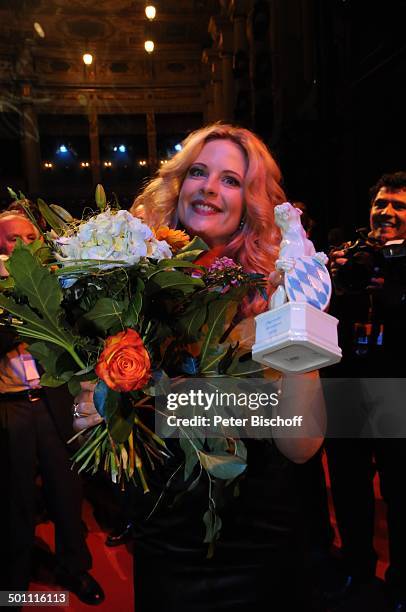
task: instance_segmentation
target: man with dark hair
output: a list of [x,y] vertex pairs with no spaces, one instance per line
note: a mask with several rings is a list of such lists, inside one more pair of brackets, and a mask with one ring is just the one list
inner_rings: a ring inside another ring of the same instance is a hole
[[[13,329],[3,324],[0,328],[0,450],[1,523],[3,527],[0,581],[0,590],[15,591],[25,591],[29,587],[34,539],[36,506],[35,483],[37,472],[41,475],[43,489],[50,515],[55,524],[56,550],[59,584],[72,591],[86,604],[98,604],[104,600],[103,590],[87,571],[91,566],[92,560],[85,542],[81,517],[81,491],[79,478],[71,469],[66,441],[72,433],[71,397],[60,395],[58,389],[45,392],[40,385],[40,377],[34,360]],[[3,257],[1,263],[0,276],[8,276],[4,261],[12,252],[18,238],[28,245],[39,238],[39,231],[23,214],[13,211],[0,214],[0,253]],[[58,415],[52,412],[52,404],[57,405]],[[62,422],[68,414],[70,425]]]
[[[358,287],[355,279],[360,282],[364,275],[355,273],[354,254],[347,250],[348,244],[331,254],[331,271],[337,288],[333,308],[340,321],[341,343],[344,361],[330,370],[330,375],[354,378],[404,378],[406,374],[405,360],[402,354],[406,341],[406,277],[406,264],[396,281],[396,300],[392,297],[393,276],[387,264],[380,270],[374,266],[374,252],[380,257],[380,249],[392,241],[400,242],[406,239],[406,171],[383,175],[371,190],[370,232],[362,243],[368,247],[362,253],[357,265],[365,271],[366,282]],[[385,575],[386,586],[394,611],[406,611],[406,488],[403,468],[406,464],[406,441],[402,438],[376,438],[329,439],[326,444],[332,491],[344,557],[350,578],[347,583],[352,591],[374,582],[377,558],[373,544],[375,504],[373,482],[375,471],[379,472],[381,493],[387,505],[387,518],[390,564]]]

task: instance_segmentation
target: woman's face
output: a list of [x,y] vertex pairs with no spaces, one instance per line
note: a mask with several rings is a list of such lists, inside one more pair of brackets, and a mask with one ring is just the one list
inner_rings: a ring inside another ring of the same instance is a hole
[[177,210],[179,219],[188,233],[193,236],[198,235],[211,247],[226,244],[239,227],[244,212],[243,191],[244,180],[246,171],[246,161],[242,149],[235,143],[229,140],[218,139],[206,143],[198,156],[191,165],[188,170],[180,191]]

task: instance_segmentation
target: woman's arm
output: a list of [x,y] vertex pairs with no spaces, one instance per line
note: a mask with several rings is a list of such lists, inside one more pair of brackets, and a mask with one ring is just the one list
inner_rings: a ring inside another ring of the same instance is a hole
[[282,386],[279,404],[274,410],[274,416],[279,416],[284,419],[289,419],[295,417],[302,417],[300,427],[288,428],[281,426],[272,428],[274,439],[279,450],[288,458],[296,463],[304,463],[314,455],[320,447],[323,441],[326,427],[326,418],[324,398],[318,371],[314,371],[304,374],[291,374],[282,376]]

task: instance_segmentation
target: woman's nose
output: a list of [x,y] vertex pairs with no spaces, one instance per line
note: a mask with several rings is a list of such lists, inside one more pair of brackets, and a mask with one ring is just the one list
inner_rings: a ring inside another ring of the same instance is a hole
[[207,176],[207,177],[202,189],[203,192],[209,194],[217,194],[218,188],[218,182],[216,177],[212,175]]

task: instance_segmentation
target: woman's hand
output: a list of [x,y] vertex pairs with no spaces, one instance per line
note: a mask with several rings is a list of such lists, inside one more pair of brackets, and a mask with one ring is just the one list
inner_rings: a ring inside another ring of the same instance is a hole
[[81,392],[74,398],[73,411],[74,420],[73,421],[73,428],[75,432],[78,432],[100,423],[103,419],[98,413],[94,404],[93,399],[95,384],[88,381],[81,383]]

